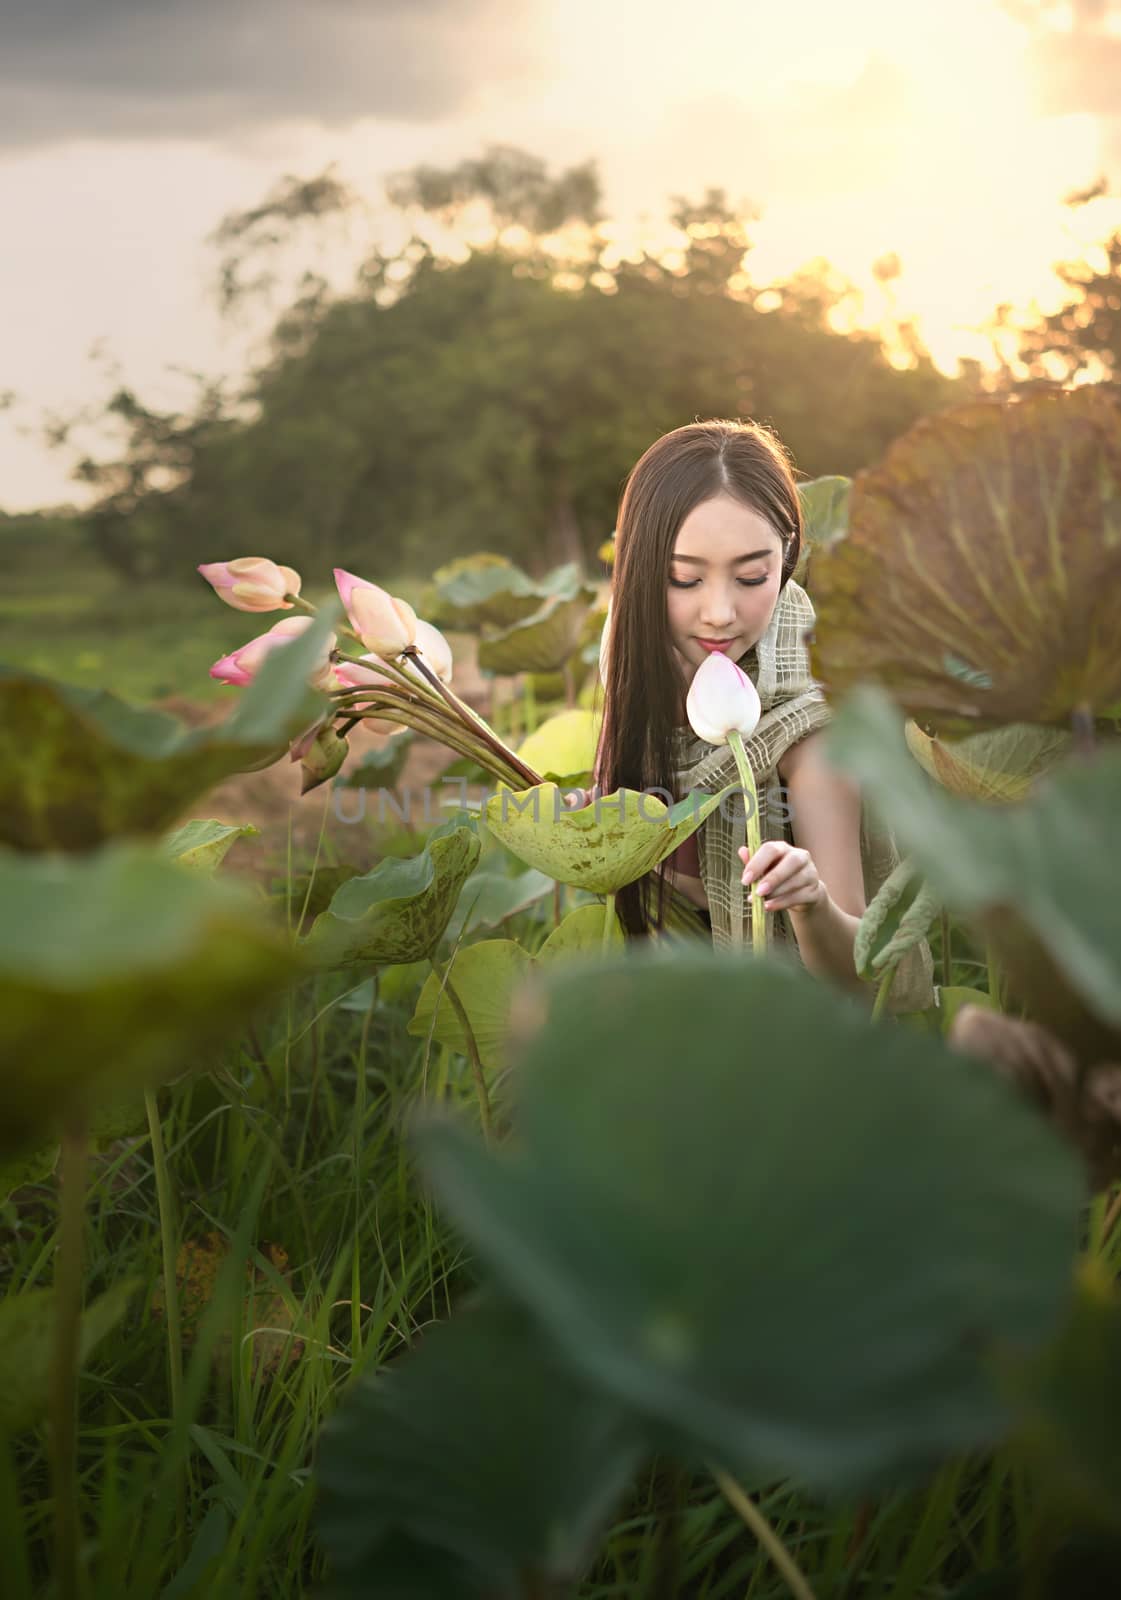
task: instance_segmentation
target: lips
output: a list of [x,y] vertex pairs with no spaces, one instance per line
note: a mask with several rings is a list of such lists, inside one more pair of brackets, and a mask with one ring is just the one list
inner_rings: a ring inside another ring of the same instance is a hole
[[734,642],[734,638],[730,638],[721,640],[698,638],[696,642],[703,648],[711,652],[723,652]]

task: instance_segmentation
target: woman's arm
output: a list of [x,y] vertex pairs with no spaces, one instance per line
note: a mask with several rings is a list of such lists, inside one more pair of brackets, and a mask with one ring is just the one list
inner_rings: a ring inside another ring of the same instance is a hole
[[821,732],[811,734],[790,749],[779,764],[779,774],[786,786],[794,845],[779,841],[764,843],[750,862],[745,848],[740,853],[746,864],[744,882],[758,882],[768,911],[788,910],[803,962],[809,971],[838,980],[855,990],[867,994],[867,987],[856,975],[853,957],[854,938],[865,904],[860,844],[861,798],[859,790],[827,763],[822,752]]

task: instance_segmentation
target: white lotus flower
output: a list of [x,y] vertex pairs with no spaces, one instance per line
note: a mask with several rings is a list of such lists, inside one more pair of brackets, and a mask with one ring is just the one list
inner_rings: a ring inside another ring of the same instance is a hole
[[736,663],[720,652],[712,652],[696,671],[686,701],[686,712],[690,725],[699,738],[714,746],[727,745],[729,732],[736,730],[746,739],[753,733],[761,717],[761,704],[754,684]]

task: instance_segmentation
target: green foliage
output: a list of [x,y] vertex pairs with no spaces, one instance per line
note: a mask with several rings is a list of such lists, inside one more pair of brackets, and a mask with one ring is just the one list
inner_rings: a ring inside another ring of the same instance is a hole
[[308,957],[324,967],[407,963],[431,956],[444,933],[461,890],[479,858],[480,842],[474,830],[450,822],[433,831],[421,854],[404,860],[388,858],[364,875],[351,877],[336,890],[328,907],[321,913],[300,945]]
[[300,969],[295,956],[257,901],[238,886],[185,872],[158,853],[122,843],[76,860],[0,853],[0,1017],[0,1155],[16,1151],[48,1137],[68,1115],[194,1064]]
[[736,786],[731,784],[715,794],[688,796],[670,809],[656,796],[623,789],[597,800],[580,809],[565,810],[560,790],[550,782],[529,790],[514,792],[503,787],[485,803],[484,816],[488,828],[515,856],[563,883],[601,894],[612,894],[648,871],[689,837]]
[[900,717],[881,691],[866,689],[853,694],[828,735],[831,758],[866,785],[877,809],[948,909],[965,916],[994,942],[1004,967],[1029,1015],[1076,1042],[1091,1039],[1107,1049],[1121,1034],[1121,863],[1116,847],[1116,821],[1121,804],[1121,750],[1104,748],[1093,762],[1080,762],[1056,771],[1021,804],[1006,808],[961,800],[942,791],[918,767],[907,750]]
[[813,648],[813,674],[836,696],[860,682],[877,682],[927,728],[958,735],[1024,721],[1063,727],[1075,712],[1085,717],[1114,715],[1121,706],[1121,609],[1114,599],[1121,580],[1121,399],[1090,384],[1073,391],[1044,391],[1003,404],[975,401],[916,423],[853,487],[847,535],[814,555],[813,586],[818,617]]
[[[1066,1294],[1083,1185],[1073,1158],[1031,1110],[996,1078],[923,1037],[876,1026],[818,982],[778,964],[677,953],[673,960],[624,958],[558,968],[534,1006],[538,1025],[521,1048],[514,1141],[506,1152],[488,1153],[461,1127],[429,1117],[417,1133],[423,1164],[441,1199],[505,1290],[536,1313],[577,1371],[687,1448],[754,1472],[791,1473],[820,1488],[858,1490],[926,1471],[939,1456],[991,1442],[1010,1422],[985,1365],[995,1346],[1037,1347],[1054,1331]],[[785,1249],[760,1224],[781,1194]]]
[[[53,1289],[8,1293],[0,1302],[0,1449],[4,1449],[4,1436],[26,1428],[37,1422],[47,1409],[56,1317],[56,1295]],[[137,1287],[135,1280],[117,1284],[89,1305],[82,1316],[79,1337],[79,1361],[84,1362],[95,1346],[120,1322]]]
[[224,859],[232,845],[240,838],[257,836],[260,830],[251,824],[225,824],[213,819],[192,819],[170,834],[163,843],[167,854],[181,866],[190,870],[206,874],[213,873]]
[[305,677],[333,618],[327,610],[297,639],[272,651],[230,717],[220,725],[189,731],[168,714],[134,707],[105,692],[71,687],[0,665],[0,841],[23,850],[85,850],[119,835],[157,835],[185,810],[194,798],[228,775],[282,758],[289,738],[304,727],[323,699],[306,687]]
[[320,1474],[324,1495],[320,1526],[334,1561],[333,1593],[356,1597],[378,1592],[384,1580],[383,1552],[399,1539],[411,1541],[420,1556],[451,1558],[441,1588],[422,1593],[489,1600],[533,1594],[579,1576],[641,1456],[642,1441],[621,1407],[610,1407],[544,1343],[525,1314],[495,1302],[471,1309],[425,1337],[419,1350],[386,1373],[361,1380],[323,1437]]

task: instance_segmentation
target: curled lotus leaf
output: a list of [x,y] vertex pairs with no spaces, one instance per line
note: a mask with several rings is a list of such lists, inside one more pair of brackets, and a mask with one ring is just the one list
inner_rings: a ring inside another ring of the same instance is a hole
[[184,869],[211,875],[222,862],[232,845],[240,838],[256,837],[260,831],[254,824],[227,824],[215,819],[191,819],[167,837],[164,843],[165,852]]
[[1101,385],[974,402],[921,420],[890,448],[879,465],[854,479],[847,537],[813,554],[813,594],[818,616],[813,651],[813,675],[835,696],[864,681],[880,683],[909,714],[939,732],[959,734],[1020,721],[1062,726],[1076,710],[1101,716],[1116,714],[1121,692],[1121,400]]
[[405,963],[429,958],[444,935],[462,888],[477,863],[480,852],[479,838],[471,828],[446,823],[432,833],[420,855],[404,859],[387,858],[366,874],[351,877],[336,890],[328,907],[316,920],[301,946],[319,966],[330,968]]
[[908,721],[905,731],[908,747],[924,769],[946,790],[968,799],[1005,803],[1023,799],[1034,781],[1059,763],[1069,752],[1072,740],[1069,731],[1035,724],[1015,724],[970,735],[958,740],[943,739]]
[[728,794],[738,793],[738,785],[729,785],[712,795],[698,791],[669,808],[655,795],[624,789],[596,799],[581,809],[565,810],[561,789],[551,782],[521,792],[503,787],[485,803],[484,818],[491,832],[518,858],[560,882],[599,894],[612,894],[652,869],[695,831]]
[[596,598],[594,589],[581,585],[573,594],[551,596],[530,616],[499,632],[481,639],[478,648],[479,667],[495,673],[548,672],[559,670],[576,650],[580,642],[589,608]]

